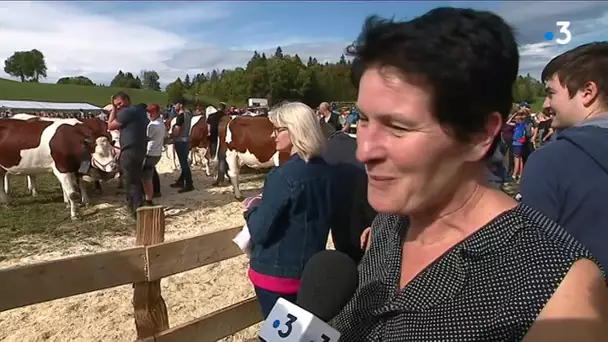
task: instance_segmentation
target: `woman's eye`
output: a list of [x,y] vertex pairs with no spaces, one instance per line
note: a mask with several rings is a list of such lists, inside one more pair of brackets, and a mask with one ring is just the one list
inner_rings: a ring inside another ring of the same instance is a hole
[[411,130],[408,129],[400,126],[392,125],[391,124],[390,128],[397,131],[402,132],[407,132]]

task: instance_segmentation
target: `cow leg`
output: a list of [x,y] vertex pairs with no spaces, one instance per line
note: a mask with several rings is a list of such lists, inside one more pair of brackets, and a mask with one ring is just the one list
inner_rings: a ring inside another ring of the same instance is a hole
[[207,156],[207,150],[208,149],[204,148],[199,151],[199,156],[201,159],[201,163],[205,172],[206,176],[209,177],[211,176],[210,168],[209,164],[209,160]]
[[0,176],[2,176],[4,180],[4,186],[0,187],[0,204],[7,204],[9,200],[8,197],[6,190],[8,184],[9,189],[10,187],[10,178],[9,174],[4,172],[4,170],[0,169]]
[[[86,206],[89,206],[90,202],[90,198],[88,194],[87,184],[83,179],[82,177],[78,177],[78,186],[80,190],[81,199],[81,203]],[[96,181],[95,184],[98,184],[98,181]]]
[[69,204],[71,220],[75,220],[79,218],[79,210],[77,201],[80,199],[80,194],[76,190],[76,186],[77,181],[74,173],[62,173],[53,166],[53,172],[59,181],[64,192],[64,200],[67,198]]
[[195,165],[196,163],[194,155],[195,155],[195,150],[191,149],[190,150],[188,154],[189,155],[188,162],[191,167]]
[[27,178],[28,185],[28,189],[31,193],[32,196],[35,197],[37,196],[36,176],[34,175],[28,175]]
[[[238,164],[238,156],[236,151],[232,151],[228,150],[226,153],[226,162],[228,167],[227,174],[233,187],[233,191],[237,200],[242,200],[242,195],[239,188],[239,178],[240,168]],[[223,172],[220,167],[220,172]]]
[[4,185],[3,190],[6,195],[10,195],[11,193],[11,184],[10,179],[11,181],[11,176],[9,173],[5,173],[3,178],[4,182]]
[[201,159],[199,154],[200,152],[198,148],[194,148],[190,150],[192,151],[191,152],[192,164],[196,166],[196,165],[200,165],[200,159]]
[[171,160],[173,165],[173,170],[176,171],[179,169],[177,163],[177,158],[174,146],[173,144],[169,145],[166,149],[170,150]]

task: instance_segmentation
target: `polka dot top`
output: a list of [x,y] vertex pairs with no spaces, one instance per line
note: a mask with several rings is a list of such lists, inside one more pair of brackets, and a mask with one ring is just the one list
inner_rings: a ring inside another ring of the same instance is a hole
[[377,341],[390,342],[419,341],[518,341],[522,339],[575,261],[584,258],[593,260],[588,251],[557,225],[543,215],[520,203],[515,208],[500,215],[481,229],[454,247],[419,274],[402,291],[397,291],[400,275],[401,246],[408,224],[407,219],[393,215],[379,214],[372,224],[372,244],[359,266],[359,287],[354,296],[331,324],[342,333],[341,341]]

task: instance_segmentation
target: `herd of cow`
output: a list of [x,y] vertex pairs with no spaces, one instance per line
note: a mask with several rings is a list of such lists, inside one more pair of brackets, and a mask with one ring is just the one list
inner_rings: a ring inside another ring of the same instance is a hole
[[[120,177],[118,163],[120,151],[118,144],[118,132],[108,132],[107,123],[99,119],[77,119],[43,118],[27,114],[16,114],[9,118],[0,119],[0,177],[4,177],[4,187],[0,186],[0,203],[8,203],[10,191],[10,175],[24,175],[28,177],[28,188],[33,196],[36,196],[36,188],[35,175],[52,172],[59,181],[63,192],[63,197],[72,219],[80,218],[79,209],[81,204],[88,205],[90,201],[87,189],[87,183],[94,183],[99,187],[101,182]],[[216,151],[209,151],[209,129],[204,114],[192,118],[190,141],[190,162],[196,164],[202,164],[207,176],[211,176],[211,170],[219,169],[223,172],[215,172],[217,185],[227,175],[233,187],[234,194],[237,199],[243,198],[239,189],[239,175],[240,169],[244,164],[251,168],[267,168],[278,165],[288,157],[275,151],[275,142],[271,137],[273,126],[267,117],[235,116],[224,116],[220,122],[219,129],[219,141]],[[171,144],[166,146],[167,157],[173,160],[174,169],[178,168]],[[175,119],[164,122],[168,132],[175,123]],[[227,170],[222,170],[218,161],[218,156],[226,162]]]

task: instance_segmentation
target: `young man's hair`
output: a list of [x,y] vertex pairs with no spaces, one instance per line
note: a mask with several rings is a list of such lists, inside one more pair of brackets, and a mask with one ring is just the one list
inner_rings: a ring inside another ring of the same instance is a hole
[[601,103],[607,106],[608,102],[608,42],[594,42],[581,45],[562,54],[554,58],[546,65],[541,74],[541,79],[545,83],[556,75],[561,85],[567,88],[570,98],[573,98],[579,90],[583,89],[587,83],[592,82],[597,85]]
[[130,97],[126,92],[122,91],[119,91],[112,96],[111,100],[113,101],[118,98],[123,99],[121,100],[128,102],[130,105],[131,101]]
[[[405,81],[426,89],[431,97],[431,111],[441,125],[447,127],[460,142],[469,142],[475,133],[484,131],[486,122],[492,112],[499,112],[505,122],[512,105],[512,87],[518,74],[519,54],[512,27],[497,15],[490,12],[462,8],[441,7],[432,10],[425,14],[410,21],[401,22],[370,17],[366,21],[360,36],[347,50],[348,54],[354,57],[352,75],[356,87],[365,69],[372,67],[379,67],[388,72],[395,69]],[[488,157],[493,154],[493,147],[488,152]],[[497,136],[494,146],[499,141]]]

